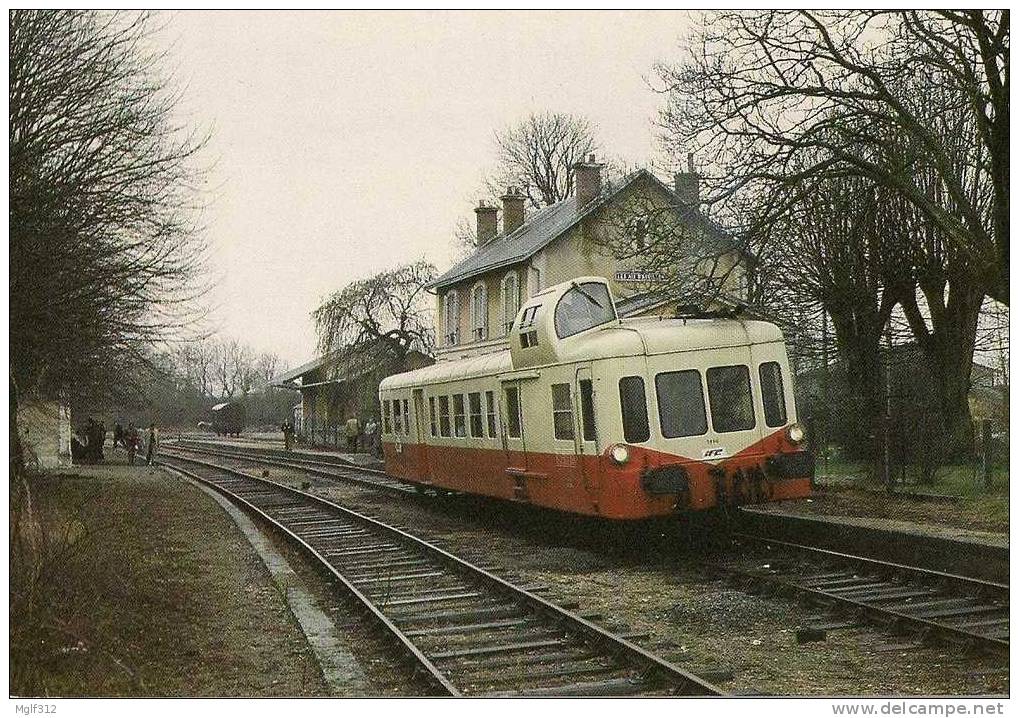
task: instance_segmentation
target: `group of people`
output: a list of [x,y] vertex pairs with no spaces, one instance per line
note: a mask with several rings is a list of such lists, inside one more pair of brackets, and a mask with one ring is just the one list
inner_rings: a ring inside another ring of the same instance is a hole
[[[382,457],[380,424],[374,417],[370,417],[363,423],[356,417],[352,416],[346,420],[343,426],[343,432],[348,451],[353,452],[363,451],[375,457]],[[293,447],[295,436],[294,424],[288,419],[281,424],[285,451],[290,451]]]
[[376,457],[381,456],[381,443],[380,426],[374,417],[370,417],[363,425],[357,417],[349,417],[345,423],[344,430],[348,450],[355,453],[359,449]]
[[[114,425],[111,451],[121,446],[127,453],[129,463],[133,465],[137,454],[145,450],[145,463],[151,465],[155,460],[160,440],[159,431],[153,422],[146,431],[139,431],[131,422],[126,429],[118,422]],[[105,443],[107,430],[102,422],[90,418],[87,426],[72,437],[72,459],[79,463],[101,463],[104,459],[103,448]]]

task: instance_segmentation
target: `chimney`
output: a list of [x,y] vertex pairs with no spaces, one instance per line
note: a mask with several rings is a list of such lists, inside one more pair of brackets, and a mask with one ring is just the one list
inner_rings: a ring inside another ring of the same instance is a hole
[[482,247],[494,239],[497,234],[497,220],[498,208],[487,206],[482,199],[475,211],[477,218],[477,247]]
[[518,228],[524,223],[525,217],[525,197],[521,191],[516,187],[508,187],[506,193],[501,198],[503,205],[503,234],[508,235]]
[[687,172],[679,172],[674,175],[674,184],[675,192],[678,196],[681,202],[692,206],[696,208],[700,203],[700,194],[699,190],[700,180],[700,175],[695,171],[694,166],[693,153],[688,153],[687,164]]
[[583,207],[598,196],[601,191],[601,170],[604,165],[596,162],[594,154],[589,154],[586,162],[579,162],[573,165],[577,208]]

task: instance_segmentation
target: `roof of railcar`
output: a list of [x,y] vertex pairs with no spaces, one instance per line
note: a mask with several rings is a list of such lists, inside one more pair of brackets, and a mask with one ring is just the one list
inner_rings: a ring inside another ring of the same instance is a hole
[[[628,320],[593,329],[562,341],[559,347],[560,360],[564,363],[630,356],[637,356],[744,346],[784,341],[779,327],[767,322],[719,319],[660,319],[652,317]],[[382,381],[380,389],[387,390],[457,381],[505,373],[513,371],[509,349],[459,360],[441,361],[427,367],[390,376]]]

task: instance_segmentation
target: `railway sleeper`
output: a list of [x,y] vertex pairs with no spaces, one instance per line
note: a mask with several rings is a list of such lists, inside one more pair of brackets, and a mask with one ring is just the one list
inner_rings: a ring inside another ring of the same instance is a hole
[[620,696],[640,694],[649,690],[652,686],[642,678],[628,677],[623,677],[601,681],[569,684],[560,686],[528,689],[502,694],[512,696],[546,697],[565,696]]
[[589,662],[584,664],[574,664],[559,666],[549,666],[534,668],[525,664],[519,671],[509,672],[505,670],[472,675],[470,681],[474,686],[486,686],[486,693],[496,688],[504,690],[509,686],[528,685],[549,680],[559,679],[571,676],[585,675],[590,676],[617,673],[621,670],[618,665],[610,663]]

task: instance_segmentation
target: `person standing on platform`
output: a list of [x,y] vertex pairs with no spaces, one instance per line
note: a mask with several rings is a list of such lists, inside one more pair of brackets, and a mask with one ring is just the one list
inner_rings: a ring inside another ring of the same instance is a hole
[[360,424],[357,418],[352,416],[346,421],[345,428],[345,433],[347,441],[347,450],[353,453],[356,452],[357,446],[357,439],[360,432]]
[[149,427],[146,451],[146,462],[148,465],[152,465],[155,458],[158,447],[159,439],[159,433],[154,422]]
[[139,436],[137,430],[132,423],[128,427],[124,435],[125,445],[128,455],[128,460],[130,465],[134,465],[135,454],[136,454],[138,448]]
[[365,425],[364,431],[365,439],[365,450],[373,456],[376,456],[376,437],[378,429],[377,423],[374,417],[369,417]]

